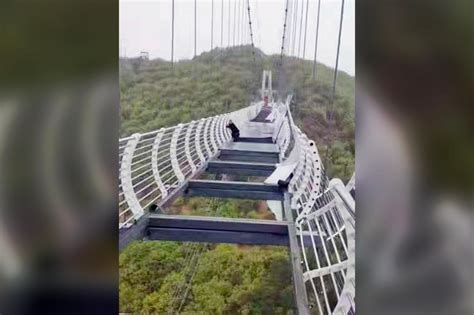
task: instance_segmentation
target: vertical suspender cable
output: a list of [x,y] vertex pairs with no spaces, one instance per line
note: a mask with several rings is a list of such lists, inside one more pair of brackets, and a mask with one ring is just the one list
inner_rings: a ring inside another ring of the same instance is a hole
[[244,8],[245,2],[244,0],[242,1],[241,10],[241,26],[240,35],[241,33],[240,40],[240,45],[243,45],[244,37],[244,32],[245,18],[244,12],[245,12]]
[[240,19],[242,22],[240,26],[241,26],[240,33],[240,45],[243,45],[245,40],[244,36],[245,34],[245,0],[242,0],[242,6],[241,10],[242,12],[242,16]]
[[303,21],[304,5],[303,0],[302,0],[301,7],[300,22],[299,33],[298,46],[298,50],[297,55],[299,59],[300,56],[301,41],[302,31]]
[[194,57],[196,57],[197,53],[197,0],[194,0]]
[[302,59],[305,59],[306,42],[307,28],[308,16],[309,4],[309,0],[307,0],[306,5],[306,11],[305,24],[304,39],[303,48],[303,52]]
[[171,29],[172,27],[171,42],[171,64],[173,67],[174,59],[174,0],[172,0],[172,24]]
[[245,0],[243,2],[243,27],[242,25],[243,32],[243,36],[242,41],[243,45],[246,45],[247,43],[247,26],[246,28],[247,22],[247,18],[245,12]]
[[317,58],[318,40],[319,31],[320,15],[320,1],[322,0],[318,0],[317,15],[316,33],[315,44],[315,48],[313,66],[313,70],[312,74],[313,80],[316,80],[317,64]]
[[296,34],[297,29],[298,15],[298,0],[295,0],[295,8],[294,17],[293,34],[292,38],[293,37],[291,50],[291,54],[294,55],[295,53]]
[[240,13],[241,9],[240,0],[239,0],[239,4],[237,6],[237,45],[239,45],[240,31]]
[[223,46],[223,24],[224,8],[224,0],[221,0],[221,49]]
[[236,16],[237,0],[234,0],[234,10],[233,27],[233,46],[235,46],[236,27]]
[[288,29],[288,39],[286,47],[286,52],[287,56],[290,56],[291,54],[291,47],[292,35],[293,23],[294,1],[296,0],[290,0],[289,16]]
[[228,0],[228,33],[227,31],[228,35],[227,42],[228,46],[230,46],[230,22],[231,20],[230,13],[231,15],[230,11],[231,7],[230,9],[231,4],[230,1],[232,0]]
[[214,0],[212,0],[211,5],[211,51],[213,48],[213,32],[214,26],[213,28],[214,16]]
[[342,0],[341,9],[340,21],[339,30],[338,41],[336,57],[336,61],[334,74],[333,83],[333,87],[332,94],[333,92],[333,97],[335,96],[336,86],[337,77],[339,58],[340,48],[342,29],[343,20],[344,10],[344,0]]

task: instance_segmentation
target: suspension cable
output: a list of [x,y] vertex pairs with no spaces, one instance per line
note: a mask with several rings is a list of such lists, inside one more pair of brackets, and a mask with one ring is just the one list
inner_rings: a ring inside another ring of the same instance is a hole
[[236,18],[237,4],[237,0],[234,0],[234,8],[233,12],[234,16],[233,21],[233,46],[235,46],[236,29]]
[[318,41],[319,32],[320,16],[320,4],[321,0],[318,0],[317,15],[316,33],[315,44],[315,48],[313,65],[313,69],[312,76],[313,80],[316,80],[317,69],[316,65],[317,61],[317,57]]
[[[185,243],[181,246],[183,247],[185,252],[184,255],[185,256],[184,261],[182,265],[184,266],[183,270],[180,272],[186,276],[197,251],[198,244],[190,243]],[[175,284],[173,291],[171,295],[171,302],[168,307],[168,314],[173,314],[173,313],[175,306],[180,294],[181,288],[184,284],[180,283],[176,285]]]
[[194,0],[194,57],[196,57],[197,53],[197,0]]
[[285,49],[285,42],[287,37],[286,36],[287,22],[289,6],[289,0],[286,0],[285,9],[283,28],[280,57],[279,68],[279,72],[278,85],[279,91],[282,91],[282,87],[283,69],[283,57]]
[[224,0],[221,0],[221,48],[223,48],[223,25],[224,9]]
[[174,0],[172,0],[172,25],[171,45],[171,65],[173,68],[174,58]]
[[230,18],[231,12],[231,7],[230,9],[231,4],[230,1],[232,0],[228,0],[228,33],[227,44],[228,48],[230,45],[230,26],[231,16]]
[[285,12],[284,19],[283,29],[282,40],[280,58],[280,67],[281,67],[283,60],[284,51],[285,43],[286,32],[287,24],[287,18],[288,10],[289,0],[286,0]]
[[248,34],[248,30],[246,26],[247,24],[247,17],[245,13],[245,0],[243,2],[243,23],[242,27],[243,33],[243,37],[242,41],[243,45],[246,45],[247,43]]
[[342,0],[341,9],[340,21],[339,30],[338,41],[336,57],[336,61],[334,74],[333,83],[333,87],[332,94],[333,92],[333,97],[334,99],[336,89],[336,85],[338,68],[339,58],[340,48],[342,29],[343,20],[344,10],[344,4],[345,0]]
[[254,64],[256,64],[255,55],[255,49],[253,37],[252,24],[251,17],[250,0],[247,0],[248,14],[249,23],[249,27],[251,43],[253,59]]
[[239,1],[239,2],[237,6],[237,45],[239,45],[240,31],[240,13],[242,5],[241,7],[240,3],[240,0]]
[[214,0],[212,0],[211,3],[211,51],[213,48],[213,33],[214,25],[213,27],[214,23]]
[[304,7],[303,0],[302,1],[301,6],[300,23],[299,31],[298,48],[297,56],[298,58],[300,57],[301,41],[302,29],[303,25],[303,21]]
[[242,0],[242,4],[240,9],[241,13],[241,17],[240,19],[242,23],[240,23],[240,45],[242,46],[244,42],[245,23],[245,0]]
[[199,265],[201,259],[200,259],[207,245],[203,244],[199,253],[198,252],[197,260],[192,271],[191,276],[187,284],[186,291],[185,289],[184,295],[180,302],[177,312],[177,314],[179,314],[186,301],[187,298],[190,290],[192,286],[193,280]]
[[287,32],[288,31],[287,41],[285,46],[287,55],[290,55],[291,51],[290,49],[291,45],[292,35],[293,15],[294,0],[290,0],[289,9],[288,7],[289,15],[289,19],[287,23],[288,28]]
[[291,55],[295,55],[295,51],[296,35],[297,28],[298,22],[298,0],[295,0],[294,20],[293,33],[293,39],[291,49]]
[[[186,259],[184,264],[185,268],[182,273],[185,275],[185,285],[186,287],[184,293],[181,297],[176,314],[179,314],[187,299],[187,297],[192,286],[193,280],[197,270],[203,254],[207,247],[207,244],[196,244],[195,249],[192,255],[190,260],[186,263]],[[214,215],[215,216],[219,214],[219,203],[216,198],[212,198],[210,203],[211,208],[215,208]],[[174,310],[174,305],[179,296],[181,285],[180,285],[176,296],[173,296],[173,299],[169,309],[168,310],[168,314],[172,315]],[[191,274],[188,280],[186,280],[186,275],[190,272],[188,271],[192,269]],[[185,272],[184,270],[188,270]],[[193,258],[196,257],[196,259]]]
[[305,59],[306,44],[307,26],[308,18],[309,4],[309,0],[307,0],[306,5],[306,9],[305,26],[304,37],[303,50],[303,54],[302,59]]

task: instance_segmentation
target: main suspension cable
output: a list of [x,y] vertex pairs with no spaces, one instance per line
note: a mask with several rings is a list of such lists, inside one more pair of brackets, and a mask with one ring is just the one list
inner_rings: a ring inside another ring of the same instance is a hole
[[248,13],[249,25],[250,36],[252,51],[254,65],[256,64],[255,55],[255,48],[254,44],[252,27],[251,14],[250,4],[250,0],[247,0]]
[[288,26],[287,33],[288,34],[287,37],[286,44],[285,46],[287,55],[290,55],[291,51],[290,48],[291,46],[292,34],[293,16],[294,0],[290,0],[289,6],[288,8],[289,18],[287,22],[287,28]]
[[282,87],[283,69],[283,59],[285,48],[286,35],[287,23],[288,14],[289,6],[289,0],[286,0],[284,15],[283,32],[282,37],[281,48],[279,66],[279,71],[278,85],[279,91],[282,91]]
[[280,58],[280,68],[282,64],[283,63],[283,59],[285,44],[286,35],[287,21],[288,10],[289,0],[286,0],[285,12],[284,19],[283,29],[282,40]]

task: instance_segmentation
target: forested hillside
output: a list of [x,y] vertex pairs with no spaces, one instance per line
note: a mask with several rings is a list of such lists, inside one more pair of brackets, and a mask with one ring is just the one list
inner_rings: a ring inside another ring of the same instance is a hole
[[[318,78],[316,82],[311,80],[312,62],[286,57],[281,69],[279,55],[267,56],[260,52],[256,53],[256,60],[254,64],[251,47],[245,46],[231,49],[217,49],[200,55],[192,60],[177,62],[172,69],[170,63],[160,60],[122,59],[120,80],[121,94],[121,136],[129,135],[135,132],[143,132],[192,120],[238,109],[249,105],[251,101],[258,99],[262,69],[269,69],[273,71],[274,89],[279,89],[284,98],[291,91],[294,95],[293,114],[297,123],[308,136],[316,142],[326,168],[331,177],[340,177],[345,181],[349,179],[354,169],[355,118],[354,101],[355,79],[343,72],[339,72],[336,95],[333,106],[331,100],[331,84],[334,70],[318,63],[317,69]],[[332,119],[328,119],[328,109],[332,112]]]
[[[294,94],[292,112],[296,122],[311,139],[315,140],[329,175],[348,180],[354,169],[354,78],[339,72],[337,94],[332,107],[331,98],[331,82],[334,71],[322,65],[318,65],[318,82],[311,80],[312,62],[286,58],[282,68],[279,56],[266,56],[260,52],[256,53],[255,63],[249,46],[230,49],[217,49],[200,55],[193,60],[177,62],[172,69],[169,63],[161,60],[148,61],[137,59],[121,60],[121,136],[147,131],[242,108],[259,97],[262,69],[273,70],[274,89],[280,90],[283,98],[290,92]],[[291,268],[287,249],[278,247],[198,244],[170,242],[134,242],[120,254],[120,312],[164,314],[177,311],[181,314],[294,314],[293,288],[291,282]],[[216,216],[275,220],[274,216],[267,208],[265,201],[256,201],[207,198],[180,198],[165,211],[175,214]]]
[[[191,265],[188,251],[196,249],[202,252],[192,282],[192,288],[181,307],[180,314],[293,314],[293,290],[291,282],[291,274],[287,250],[281,247],[243,246],[221,244],[212,246],[200,244],[196,244],[186,247],[174,242],[136,242],[129,245],[126,251],[121,254],[119,263],[120,273],[120,312],[155,314],[167,314],[171,310],[177,311],[184,298],[187,281],[185,272],[193,269],[194,265]],[[179,294],[175,291],[182,285]]]

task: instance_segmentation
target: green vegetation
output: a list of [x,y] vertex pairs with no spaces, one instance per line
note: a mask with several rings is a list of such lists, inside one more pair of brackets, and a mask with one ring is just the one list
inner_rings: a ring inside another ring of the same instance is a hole
[[[290,58],[285,58],[282,69],[278,66],[281,58],[277,55],[267,56],[260,52],[256,52],[256,61],[254,65],[251,47],[246,46],[232,49],[217,49],[204,53],[192,60],[177,62],[172,69],[169,62],[158,60],[122,59],[120,79],[121,97],[121,136],[129,135],[135,132],[145,132],[159,128],[231,111],[247,106],[259,97],[262,69],[272,69],[273,75],[274,89],[279,89],[284,97],[291,92],[295,95],[292,112],[297,123],[308,136],[316,142],[326,168],[330,177],[339,177],[345,181],[349,179],[354,170],[355,137],[354,78],[340,71],[338,75],[336,95],[332,103],[332,87],[333,69],[320,64],[317,66],[318,81],[311,80],[312,62]],[[329,119],[329,111],[333,119]]]
[[[331,90],[332,69],[318,64],[318,82],[311,80],[312,62],[286,58],[283,67],[279,66],[280,56],[267,56],[257,51],[255,64],[249,46],[231,49],[218,49],[202,54],[191,61],[177,62],[172,69],[169,63],[161,60],[144,61],[137,59],[121,60],[121,136],[147,131],[242,108],[258,98],[262,69],[272,69],[274,88],[280,90],[284,98],[289,92],[294,94],[292,112],[297,124],[316,143],[330,177],[337,177],[348,180],[354,170],[354,78],[339,72],[337,92],[333,102]],[[254,246],[216,245],[169,242],[135,242],[120,254],[120,312],[165,314],[179,309],[181,314],[294,314],[289,256],[285,248]],[[215,215],[228,217],[275,219],[263,201],[227,200],[199,198],[180,198],[168,209],[169,213],[192,215]],[[200,259],[189,260],[190,249],[195,249],[199,253]]]
[[[187,280],[185,271],[191,269],[186,262],[187,252],[192,245],[173,242],[133,242],[120,256],[120,312],[166,314],[172,309],[175,313],[181,305],[180,314],[293,314],[293,292],[290,275],[291,274],[287,250],[280,247],[252,247],[222,244],[204,247],[198,264],[192,264],[195,271],[190,292],[185,296]],[[180,294],[176,294],[176,288],[180,288]],[[193,244],[198,248],[203,245]]]

